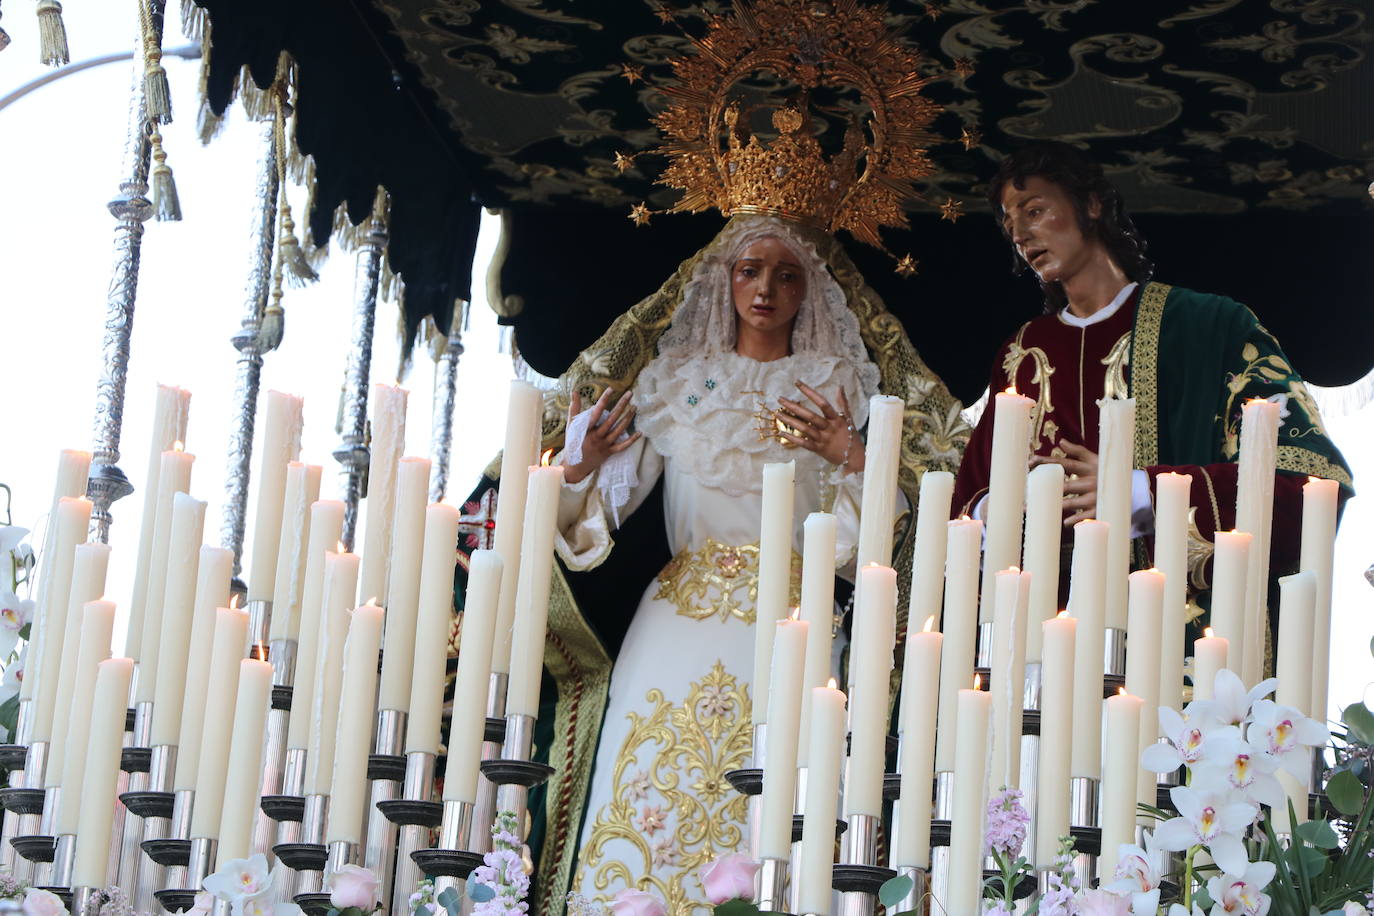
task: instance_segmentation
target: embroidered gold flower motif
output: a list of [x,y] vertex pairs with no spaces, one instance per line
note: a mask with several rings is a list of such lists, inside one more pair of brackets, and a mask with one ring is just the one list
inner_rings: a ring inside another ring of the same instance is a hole
[[[757,544],[733,546],[708,538],[698,551],[680,551],[658,575],[659,587],[653,597],[674,603],[678,614],[697,620],[718,616],[722,621],[734,616],[750,624],[755,620],[754,604],[757,596],[758,561],[759,549]],[[800,601],[800,558],[793,554],[789,602],[794,605]]]
[[662,806],[646,806],[641,812],[636,822],[637,826],[647,834],[651,835],[666,827],[668,816]]

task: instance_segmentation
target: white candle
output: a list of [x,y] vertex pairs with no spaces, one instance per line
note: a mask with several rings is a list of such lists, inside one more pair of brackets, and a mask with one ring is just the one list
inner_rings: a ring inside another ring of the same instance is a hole
[[161,632],[159,636],[156,669],[150,676],[155,678],[154,706],[150,734],[151,746],[176,744],[179,736],[187,676],[189,648],[194,615],[199,554],[203,534],[206,504],[179,492],[174,499],[173,520],[168,545],[168,576],[164,594]]
[[[495,550],[475,550],[470,557],[468,585],[462,619],[461,640],[455,683],[455,697],[486,697],[491,666],[491,654],[503,573],[503,560]],[[485,724],[486,703],[482,702],[454,703],[449,733],[447,766],[443,794],[444,801],[476,802],[479,768]]]
[[366,527],[363,544],[358,600],[362,602],[387,596],[395,506],[398,463],[405,444],[405,429],[408,391],[397,387],[376,383],[372,387],[370,456],[366,505]]
[[178,748],[173,791],[191,790],[195,788],[200,756],[211,665],[213,657],[217,609],[229,605],[233,556],[233,550],[206,545],[200,548],[192,623],[188,649],[186,687],[181,703],[181,726],[177,741]]
[[305,794],[326,794],[329,790],[334,763],[344,650],[350,607],[353,603],[360,561],[355,553],[327,553],[316,657],[314,689],[311,695],[304,788]]
[[[417,622],[419,618],[422,558],[430,549],[426,527],[429,476],[432,463],[423,458],[403,457],[397,468],[396,505],[389,589],[385,602],[386,615],[378,706],[382,709],[408,711],[412,693],[412,658],[416,652],[434,648],[417,638]],[[427,638],[438,637],[439,646],[446,648],[448,617],[452,602],[452,565],[456,542],[458,510],[453,510],[454,536],[444,547],[447,553],[450,573],[447,598],[443,608],[443,631],[440,635],[432,624],[427,632]],[[417,658],[416,677],[419,670]]]
[[763,771],[763,788],[759,853],[762,858],[788,859],[791,847],[792,822],[796,798],[797,753],[802,695],[802,678],[809,626],[808,622],[784,618],[774,624],[775,635],[769,690],[770,713],[766,737],[767,746]]
[[[1160,703],[1160,683],[1161,625],[1166,578],[1157,568],[1132,572],[1129,577],[1129,599],[1125,690],[1142,701],[1138,746],[1143,749],[1159,739],[1158,710]],[[1157,804],[1157,775],[1137,765],[1135,772],[1137,779],[1137,802],[1153,806]]]
[[955,763],[955,738],[958,728],[958,691],[973,678],[978,607],[979,563],[983,526],[979,520],[962,519],[949,522],[944,614],[942,630],[944,637],[941,658],[940,688],[935,769],[940,772],[953,771]]
[[1033,663],[1041,662],[1042,622],[1055,616],[1059,608],[1060,556],[1062,531],[1064,470],[1059,464],[1045,464],[1032,469],[1028,476],[1023,570],[1031,575],[1026,637],[1026,661]]
[[[1278,685],[1275,700],[1282,706],[1293,707],[1308,716],[1312,704],[1311,673],[1313,658],[1315,605],[1317,597],[1317,578],[1314,572],[1307,571],[1278,579],[1280,591],[1279,630],[1275,646]],[[1309,788],[1309,779],[1297,779],[1286,769],[1280,769],[1278,777],[1300,823],[1307,820]],[[1287,805],[1273,810],[1275,832],[1291,834],[1293,826],[1288,816]],[[1311,751],[1304,748],[1299,752],[1310,762]],[[1310,767],[1304,767],[1304,773],[1310,772]]]
[[1106,522],[1085,519],[1075,525],[1074,547],[1071,575],[1070,612],[1078,621],[1075,644],[1075,666],[1071,772],[1074,777],[1101,778],[1101,739],[1104,662],[1104,623],[1106,558],[1109,531]]
[[949,518],[954,480],[953,474],[943,471],[926,471],[921,479],[912,564],[912,573],[907,620],[909,627],[918,626],[932,616],[938,626],[940,619],[948,536]]
[[787,615],[790,590],[795,462],[764,464],[760,526],[759,568],[754,635],[754,664],[752,686],[752,724],[757,725],[767,722],[768,684],[770,675],[773,625]]
[[1160,692],[1158,704],[1177,710],[1183,707],[1183,689],[1188,576],[1187,547],[1190,501],[1191,475],[1166,472],[1155,477],[1155,566],[1165,577],[1160,638],[1161,645]]
[[299,639],[301,607],[305,581],[311,517],[310,507],[319,497],[322,467],[294,461],[287,464],[285,489],[276,575],[272,598],[273,603],[269,634],[270,641]]
[[1244,657],[1247,645],[1246,632],[1247,620],[1245,610],[1250,553],[1254,548],[1252,534],[1240,531],[1218,532],[1214,535],[1215,545],[1212,585],[1212,602],[1209,620],[1217,635],[1227,639],[1231,647],[1227,665],[1239,675],[1244,669]]
[[257,490],[256,509],[250,539],[251,547],[247,599],[272,601],[279,551],[287,464],[299,457],[302,426],[303,398],[269,389],[262,415],[262,430],[258,446],[260,452],[256,478]]
[[259,795],[262,779],[262,755],[266,720],[270,702],[272,664],[253,658],[240,659],[231,740],[223,796],[223,804],[218,832],[217,861],[247,858],[252,852],[252,831],[259,807]]
[[995,573],[1018,564],[1021,554],[1022,529],[1025,507],[1027,472],[1030,450],[1030,419],[1034,401],[1010,388],[995,395],[993,438],[988,495],[984,515],[987,533],[980,599],[979,623],[992,623]]
[[1130,570],[1132,495],[1132,471],[1134,466],[1135,402],[1133,398],[1107,398],[1099,403],[1099,437],[1096,518],[1109,524],[1105,579],[1106,592],[1105,627],[1115,629],[1125,629],[1127,625],[1128,584],[1127,577]]
[[140,634],[132,648],[126,641],[126,650],[138,663],[134,698],[136,703],[150,702],[154,700],[163,613],[169,569],[168,553],[172,538],[172,529],[176,494],[188,494],[194,457],[176,448],[163,453],[159,477],[159,494],[153,534],[153,546],[150,558],[148,586],[144,604],[140,609],[131,608],[129,623],[131,641],[136,623]]
[[31,738],[33,742],[46,742],[52,738],[64,634],[69,606],[76,547],[86,541],[92,505],[87,499],[59,498],[56,511],[49,523],[54,529],[52,553],[45,564],[48,578],[44,605],[37,608],[31,633],[37,633],[29,650],[31,661],[24,680],[34,679],[34,714]]
[[1300,570],[1314,572],[1316,579],[1312,683],[1311,690],[1311,717],[1323,722],[1327,720],[1331,627],[1331,592],[1339,487],[1336,481],[1310,477],[1303,487],[1303,510]]
[[[88,603],[97,601],[104,593],[110,550],[107,544],[85,543],[75,546],[72,580],[69,594],[60,659],[59,676],[54,705],[55,712],[44,782],[45,787],[62,785],[64,762],[69,742],[69,723],[73,721],[86,722],[85,718],[68,714],[74,704],[77,677],[78,655],[86,625],[84,608]],[[109,640],[107,636],[102,658],[109,656]],[[95,661],[90,664],[93,679]]]
[[859,570],[851,657],[862,661],[851,667],[850,746],[844,808],[846,819],[855,814],[881,816],[889,715],[890,679],[895,645],[896,572],[888,567],[870,565]]
[[1057,856],[1059,838],[1069,834],[1069,789],[1071,773],[1070,749],[1072,740],[1074,667],[1077,620],[1063,613],[1042,623],[1042,671],[1040,736],[1035,809],[1036,823],[1034,864],[1038,869],[1051,868]]
[[89,737],[92,731],[95,685],[99,663],[110,657],[110,652],[115,606],[113,602],[97,600],[85,603],[79,614],[78,651],[72,666],[73,683],[69,703],[62,708],[70,711],[65,729],[60,729],[65,735],[66,752],[59,763],[49,757],[48,770],[57,770],[57,778],[47,784],[64,786],[53,826],[54,835],[67,835],[76,833],[81,805],[81,791],[86,765]]
[[803,525],[803,554],[800,619],[809,625],[802,685],[801,727],[797,748],[799,766],[806,766],[809,749],[811,688],[824,686],[830,676],[834,606],[836,520],[833,515],[818,512],[809,514]]
[[1193,700],[1209,700],[1213,698],[1216,675],[1222,669],[1228,667],[1229,640],[1215,635],[1212,627],[1206,627],[1204,631],[1204,636],[1194,641],[1194,651]]
[[901,445],[902,424],[905,408],[904,399],[887,395],[875,395],[870,400],[865,449],[865,467],[856,562],[861,567],[873,563],[885,566],[891,566]]
[[1029,593],[1033,583],[1030,574],[1011,569],[997,573],[990,686],[992,698],[991,787],[1019,788],[1020,756],[1024,692],[1025,654]]
[[1243,406],[1238,461],[1236,528],[1250,533],[1254,537],[1249,556],[1245,594],[1244,641],[1240,668],[1236,670],[1246,685],[1254,685],[1262,679],[1264,636],[1268,603],[1267,596],[1279,419],[1279,404],[1253,397]]
[[337,719],[337,741],[331,785],[326,842],[360,843],[365,815],[368,759],[373,746],[371,739],[376,710],[377,671],[383,624],[384,610],[374,605],[364,605],[357,608],[350,617],[344,655],[342,688]]
[[521,564],[517,593],[507,706],[507,715],[537,716],[540,696],[548,607],[553,569],[553,545],[563,474],[563,467],[530,467],[524,534],[521,547]]
[[71,879],[73,887],[104,887],[107,883],[116,788],[124,731],[125,716],[133,667],[132,659],[118,658],[101,661],[97,666],[91,716],[88,726],[87,753],[80,794],[84,802],[79,809]]
[[344,517],[344,505],[341,501],[321,500],[311,506],[310,532],[298,638],[294,697],[288,725],[287,748],[303,749],[307,746],[320,640],[320,621],[325,582],[326,555],[335,549],[340,542]]
[[542,395],[538,388],[523,381],[512,380],[510,387],[493,546],[503,561],[504,569],[493,648],[492,671],[507,674],[510,670],[516,593],[521,562],[521,545],[528,487],[528,467],[537,464],[541,437]]
[[[410,652],[396,661],[410,675],[404,703],[409,712],[405,745],[406,753],[421,751],[438,754],[448,646],[453,606],[453,589],[457,536],[460,514],[455,507],[440,503],[428,506],[424,514],[423,544],[415,552],[422,555],[422,564],[418,577],[418,617],[410,634]],[[485,711],[485,701],[470,704]],[[387,633],[391,633],[391,623],[387,621]],[[481,690],[478,695],[485,697],[487,691]],[[389,607],[387,617],[394,612]]]
[[982,853],[986,798],[985,770],[987,762],[988,736],[991,695],[978,689],[961,689],[958,696],[958,725],[951,828],[948,900],[943,901],[943,910],[948,913],[971,914],[977,912],[982,894]]
[[932,806],[936,720],[938,705],[940,661],[943,634],[931,631],[935,619],[928,617],[923,632],[909,632],[905,649],[900,704],[899,731],[900,743],[898,768],[901,776],[901,792],[897,807],[899,827],[892,848],[891,867],[910,866],[928,869],[930,865],[929,837]]
[[817,916],[832,916],[832,866],[834,861],[835,829],[844,741],[845,695],[834,687],[831,679],[831,687],[812,688],[810,702],[812,716],[800,860],[798,898],[799,911]]
[[191,392],[177,387],[158,385],[147,468],[142,484],[143,502],[132,597],[129,607],[129,621],[125,652],[137,660],[142,636],[142,612],[147,602],[160,488],[161,457],[163,452],[173,450],[176,444],[186,442]]
[[217,838],[223,809],[225,782],[229,760],[232,729],[225,726],[233,723],[244,643],[247,635],[248,614],[236,608],[217,608],[216,612],[206,695],[202,715],[213,727],[203,728],[195,784],[196,793],[190,829],[190,838]]
[[1140,751],[1139,738],[1144,700],[1122,691],[1106,700],[1105,751],[1101,809],[1102,835],[1100,859],[1100,875],[1114,875],[1119,858],[1119,845],[1134,843],[1136,821],[1137,785]]

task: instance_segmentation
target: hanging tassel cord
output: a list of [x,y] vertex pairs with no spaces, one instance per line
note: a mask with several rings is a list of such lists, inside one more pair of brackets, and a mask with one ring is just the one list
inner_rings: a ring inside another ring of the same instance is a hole
[[[270,299],[259,321],[257,344],[259,353],[264,354],[278,348],[283,341],[285,317],[282,304],[284,272],[283,261],[286,242],[283,228],[278,234],[273,252],[273,267]],[[272,138],[273,156],[276,172],[278,208],[277,216],[280,223],[282,219],[282,208],[285,204],[286,186],[282,161],[286,154],[282,125],[279,84],[274,84],[269,91],[276,97]]]
[[70,61],[70,56],[66,31],[62,16],[62,5],[56,0],[39,0],[36,9],[39,27],[40,49],[40,61],[47,66],[58,67],[67,65]]
[[[0,51],[4,50],[10,43],[10,38],[3,28],[0,28]],[[0,13],[0,17],[2,17],[3,13]]]
[[139,10],[144,58],[144,90],[146,117],[156,124],[167,124],[172,122],[172,110],[169,84],[166,72],[162,65],[161,29],[155,21],[150,0],[139,0]]
[[159,221],[182,221],[182,213],[177,190],[172,170],[166,163],[167,155],[162,145],[162,138],[156,122],[150,122],[150,140],[153,165],[150,175],[151,192],[154,209],[154,218]]
[[317,280],[319,276],[310,265],[295,231],[295,226],[287,194],[287,167],[288,149],[286,133],[287,103],[286,99],[287,81],[280,76],[273,93],[274,115],[274,135],[278,153],[276,158],[279,184],[279,204],[280,220],[279,243],[279,270],[284,268],[286,281],[292,288],[301,288]]

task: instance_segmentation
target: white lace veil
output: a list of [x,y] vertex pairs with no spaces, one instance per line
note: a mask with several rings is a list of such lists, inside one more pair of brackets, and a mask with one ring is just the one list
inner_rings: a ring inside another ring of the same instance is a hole
[[861,386],[864,404],[879,391],[880,372],[865,349],[856,315],[847,306],[843,292],[812,243],[797,234],[785,220],[763,214],[733,218],[705,250],[658,345],[659,357],[686,357],[714,352],[732,352],[736,341],[736,319],[731,282],[732,266],[747,246],[763,238],[776,238],[794,254],[806,274],[806,291],[792,330],[791,344],[794,355],[812,354],[839,357],[855,369]]

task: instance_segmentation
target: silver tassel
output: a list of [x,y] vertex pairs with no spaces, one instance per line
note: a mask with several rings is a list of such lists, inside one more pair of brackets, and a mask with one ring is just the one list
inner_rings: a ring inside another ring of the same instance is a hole
[[302,288],[318,279],[318,274],[311,266],[294,232],[294,224],[288,216],[283,224],[283,234],[280,240],[280,251],[288,285],[294,288]]
[[144,77],[144,91],[147,116],[150,120],[160,124],[167,124],[172,122],[172,113],[170,89],[166,72],[160,62],[160,50],[156,59],[150,53],[149,62]]
[[66,32],[62,17],[62,6],[57,0],[39,0],[37,10],[40,38],[40,60],[43,64],[54,67],[64,66],[70,62],[70,57]]
[[284,310],[281,305],[279,297],[274,296],[272,303],[265,309],[260,323],[258,337],[258,348],[261,353],[273,351],[281,345],[284,335]]
[[182,221],[182,213],[172,169],[166,163],[166,153],[162,146],[160,133],[154,130],[151,135],[153,166],[150,176],[152,198],[155,220],[162,221]]

